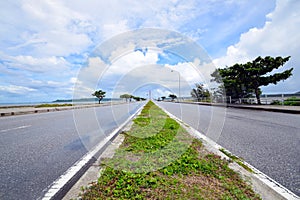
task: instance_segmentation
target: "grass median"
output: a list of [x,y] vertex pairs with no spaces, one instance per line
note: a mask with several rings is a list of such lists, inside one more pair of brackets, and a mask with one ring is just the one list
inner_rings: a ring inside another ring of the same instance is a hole
[[154,103],[150,101],[146,105],[139,116],[135,120],[130,130],[122,133],[125,135],[124,142],[116,152],[113,158],[109,159],[103,160],[103,170],[100,177],[97,181],[82,189],[82,193],[79,195],[81,199],[222,199],[226,200],[233,199],[261,199],[240,176],[240,175],[228,167],[229,162],[220,158],[220,157],[209,152],[204,148],[201,142],[188,134],[176,121],[172,119],[158,107]]

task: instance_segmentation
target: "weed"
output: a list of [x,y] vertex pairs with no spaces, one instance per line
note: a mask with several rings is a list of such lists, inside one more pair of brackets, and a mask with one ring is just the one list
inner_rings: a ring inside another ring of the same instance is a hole
[[[93,183],[80,195],[81,199],[260,199],[244,181],[240,177],[240,176],[228,167],[228,162],[213,154],[199,155],[204,153],[202,143],[198,140],[193,138],[174,120],[170,118],[152,102],[149,102],[134,122],[132,129],[125,133],[125,139],[123,143],[116,152],[114,158],[105,160],[104,163],[105,169],[102,174],[97,183]],[[148,134],[149,130],[156,132]]]
[[234,161],[248,171],[252,173],[253,173],[253,170],[245,164],[244,163],[242,160],[243,159],[241,159],[225,150],[226,149],[221,148],[223,149],[219,149],[222,153],[223,151],[223,153]]

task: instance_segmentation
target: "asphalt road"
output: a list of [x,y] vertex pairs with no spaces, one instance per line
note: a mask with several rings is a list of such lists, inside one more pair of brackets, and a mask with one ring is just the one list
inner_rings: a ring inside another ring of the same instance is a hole
[[294,114],[277,113],[273,112],[249,110],[230,108],[213,107],[209,106],[160,102],[159,105],[194,128],[214,139],[219,144],[240,157],[290,190],[300,197],[300,115]]
[[129,115],[135,112],[144,103],[134,103],[128,104],[116,105],[112,107],[108,106],[93,108],[63,111],[49,113],[33,114],[0,118],[0,198],[5,200],[16,199],[30,200],[40,198],[44,193],[46,188],[94,146],[110,132],[127,119]]

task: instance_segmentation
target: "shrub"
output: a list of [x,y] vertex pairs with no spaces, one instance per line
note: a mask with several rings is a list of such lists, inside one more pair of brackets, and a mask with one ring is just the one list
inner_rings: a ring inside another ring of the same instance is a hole
[[284,101],[284,105],[293,106],[300,106],[300,98],[294,97],[290,97],[292,98],[289,98]]

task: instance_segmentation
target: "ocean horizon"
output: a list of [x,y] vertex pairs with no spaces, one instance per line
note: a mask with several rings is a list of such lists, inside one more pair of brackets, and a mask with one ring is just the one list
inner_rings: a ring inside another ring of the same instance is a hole
[[[43,104],[62,104],[71,103],[75,105],[78,104],[96,104],[98,103],[98,99],[90,98],[91,99],[86,98],[88,99],[77,99],[71,100],[73,99],[64,100],[60,100],[60,99],[53,101],[49,101],[31,102],[13,102],[5,103],[7,102],[1,103],[0,102],[0,107],[7,106],[33,106]],[[124,99],[114,98],[105,98],[100,102],[109,102],[114,101],[112,102],[124,101]]]

